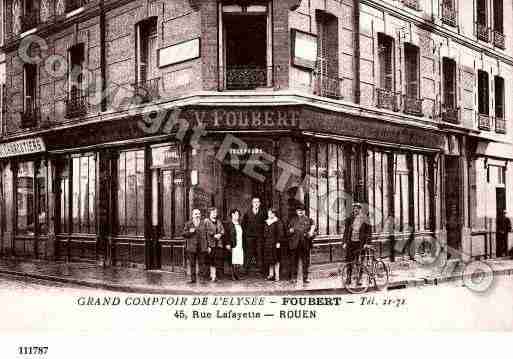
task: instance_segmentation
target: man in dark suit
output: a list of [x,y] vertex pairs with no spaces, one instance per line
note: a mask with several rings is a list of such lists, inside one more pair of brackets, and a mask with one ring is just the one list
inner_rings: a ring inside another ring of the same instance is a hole
[[184,227],[183,236],[186,240],[186,253],[190,268],[191,278],[190,283],[195,283],[197,280],[196,267],[196,263],[198,263],[201,269],[205,264],[205,260],[208,249],[206,233],[203,221],[201,219],[201,211],[196,208],[192,210],[192,219],[186,223]]
[[252,200],[251,208],[244,214],[242,221],[242,226],[245,239],[244,242],[244,249],[246,273],[250,267],[256,265],[259,271],[264,275],[266,275],[263,260],[263,241],[264,224],[267,217],[266,211],[261,206],[260,198],[254,197]]
[[308,276],[308,271],[310,259],[310,251],[312,247],[315,234],[315,224],[313,220],[306,216],[304,206],[300,204],[296,208],[296,215],[290,222],[288,228],[288,233],[290,237],[289,246],[293,260],[292,261],[292,266],[290,271],[292,279],[297,275],[299,261],[301,258],[303,273],[303,283],[309,283]]
[[[345,219],[344,223],[345,227],[344,226],[343,246],[346,251],[346,262],[351,263],[358,259],[362,251],[367,245],[370,239],[371,231],[371,227],[367,216],[366,216],[360,203],[354,203],[351,216]],[[353,269],[353,265],[349,263],[346,284],[349,284]]]

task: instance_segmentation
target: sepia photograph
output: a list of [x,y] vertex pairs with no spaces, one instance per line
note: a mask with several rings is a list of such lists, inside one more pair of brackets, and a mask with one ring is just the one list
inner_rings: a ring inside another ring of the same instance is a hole
[[[81,333],[201,333],[224,332],[286,334],[337,332],[486,331],[509,333],[513,330],[513,124],[513,2],[506,0],[0,0],[0,334]],[[9,348],[7,358],[51,358],[58,349],[42,341],[19,340]]]

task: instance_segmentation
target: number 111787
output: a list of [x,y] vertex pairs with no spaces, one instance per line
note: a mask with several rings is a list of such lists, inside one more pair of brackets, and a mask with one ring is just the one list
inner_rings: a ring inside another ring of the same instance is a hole
[[18,349],[18,354],[21,355],[46,355],[48,351],[48,346],[19,346]]

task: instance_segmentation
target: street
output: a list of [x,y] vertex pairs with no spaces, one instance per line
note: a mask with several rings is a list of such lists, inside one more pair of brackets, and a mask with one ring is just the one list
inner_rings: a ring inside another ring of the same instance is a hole
[[[18,333],[44,333],[89,334],[130,332],[161,333],[186,330],[211,332],[213,327],[229,331],[243,329],[262,332],[279,329],[288,333],[310,331],[318,333],[332,330],[335,324],[338,331],[367,331],[478,330],[513,330],[513,282],[510,276],[498,277],[491,291],[479,294],[469,290],[457,282],[440,285],[370,293],[363,295],[342,295],[342,306],[298,306],[284,305],[279,297],[265,297],[265,305],[260,307],[230,306],[221,309],[252,310],[269,315],[257,320],[225,321],[213,319],[196,319],[186,314],[194,310],[213,313],[218,309],[213,304],[192,306],[190,300],[186,306],[184,296],[155,296],[143,294],[113,292],[52,283],[45,281],[6,276],[0,276],[1,332]],[[278,313],[284,310],[299,310],[315,311],[315,319],[280,319]],[[176,315],[180,310],[184,313],[182,318]],[[196,296],[199,302],[202,297]]]

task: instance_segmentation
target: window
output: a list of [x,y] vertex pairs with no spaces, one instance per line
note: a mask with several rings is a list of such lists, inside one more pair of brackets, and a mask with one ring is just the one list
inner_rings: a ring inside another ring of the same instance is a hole
[[504,13],[503,4],[503,0],[493,0],[493,39],[494,45],[502,49],[506,48],[505,47],[504,28],[503,19],[503,11]]
[[441,18],[444,23],[449,25],[452,26],[456,26],[456,11],[454,1],[456,0],[443,0],[442,7],[442,14]]
[[267,5],[252,5],[242,6],[238,5],[220,4],[220,17],[219,17],[223,47],[220,51],[219,63],[222,64],[220,70],[224,84],[222,88],[230,90],[250,90],[263,87],[271,87],[273,83],[272,47],[272,37],[268,30],[271,26]]
[[59,195],[57,203],[57,212],[59,215],[57,218],[57,233],[69,233],[71,230],[69,226],[70,210],[70,162],[69,158],[67,158],[59,163],[58,167],[59,165],[57,180],[57,191]]
[[338,65],[338,20],[335,16],[319,11],[316,17],[318,28],[318,56],[315,74],[316,89],[316,93],[321,96],[339,98],[340,96],[340,85]]
[[477,0],[477,4],[476,8],[477,12],[477,21],[476,25],[477,35],[478,39],[485,41],[489,41],[489,33],[488,24],[487,17],[488,19],[487,4],[487,0]]
[[23,0],[23,5],[22,28],[22,32],[29,30],[35,27],[39,24],[39,1],[29,0]]
[[36,233],[43,234],[47,234],[47,222],[48,218],[47,213],[47,167],[43,161],[39,162],[28,161],[18,163],[16,194],[17,192],[17,233],[23,235],[33,235]]
[[398,153],[394,153],[394,208],[396,231],[402,232],[406,231],[410,232],[410,216],[409,209],[412,204],[410,201],[409,190],[411,185],[410,180],[410,168],[408,158],[406,154]]
[[406,92],[404,102],[404,109],[405,113],[416,115],[422,115],[422,102],[419,98],[419,51],[418,47],[409,44],[405,44],[405,70]]
[[432,176],[431,171],[432,166],[430,162],[430,158],[428,156],[419,154],[413,154],[413,177],[414,185],[413,192],[415,205],[414,206],[415,215],[414,222],[416,231],[421,231],[432,230],[431,210],[432,206],[432,189],[431,180]]
[[447,58],[443,58],[443,94],[442,115],[443,119],[448,122],[457,123],[458,119],[456,88],[456,63],[454,60]]
[[137,34],[137,65],[135,90],[135,94],[141,98],[143,102],[151,101],[159,96],[159,83],[157,61],[157,17],[152,17],[137,24],[136,28]]
[[390,190],[391,184],[391,179],[389,173],[390,156],[388,153],[374,149],[370,149],[367,153],[367,186],[369,205],[369,212],[372,228],[374,233],[384,233],[393,229],[387,227],[390,214],[391,196]]
[[118,234],[125,235],[141,236],[144,235],[144,212],[145,208],[144,197],[144,185],[145,163],[144,150],[130,150],[120,152],[118,162],[118,224],[119,222]]
[[70,118],[84,115],[87,111],[87,95],[85,94],[84,81],[84,76],[83,72],[85,55],[84,52],[84,44],[80,43],[71,47],[68,52],[68,55],[70,67],[68,75],[68,97],[66,103],[66,117]]
[[503,77],[496,76],[494,77],[495,91],[494,90],[495,98],[495,126],[496,132],[502,133],[506,133],[505,112],[505,107],[504,109],[505,104],[504,81]]
[[38,117],[37,92],[37,69],[35,64],[25,64],[23,69],[23,78],[24,92],[23,109],[22,120],[21,127],[32,127],[36,125]]
[[310,189],[309,187],[310,216],[318,225],[318,230],[321,235],[336,234],[341,234],[343,230],[343,223],[350,204],[350,196],[345,193],[349,187],[346,183],[348,158],[345,153],[343,145],[330,143],[313,143],[310,152]]
[[478,70],[478,108],[479,114],[489,116],[489,84],[488,73],[482,70]]
[[391,110],[396,110],[396,101],[394,75],[394,42],[392,38],[380,33],[378,35],[378,50],[379,58],[380,80],[379,87],[377,91],[377,107],[384,108]]
[[163,170],[161,174],[162,192],[162,204],[163,208],[162,229],[162,235],[165,237],[170,238],[181,235],[185,221],[185,195],[184,176],[183,172],[171,170]]
[[87,4],[88,1],[86,0],[65,0],[65,6],[66,12],[70,12],[78,9]]

